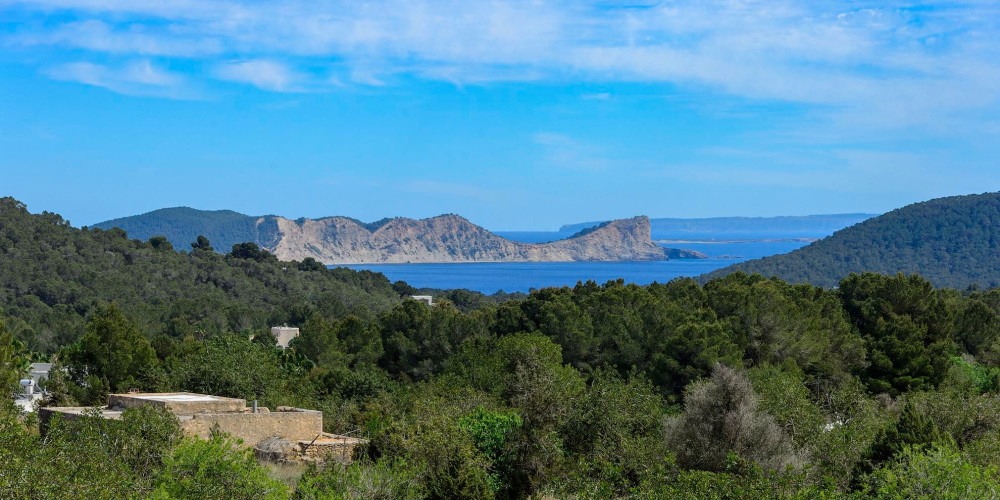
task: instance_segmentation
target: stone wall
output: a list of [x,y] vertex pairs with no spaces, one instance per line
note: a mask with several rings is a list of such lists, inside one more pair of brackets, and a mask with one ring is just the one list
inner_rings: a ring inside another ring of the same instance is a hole
[[302,409],[294,409],[284,411],[248,413],[197,414],[180,416],[180,426],[187,435],[208,439],[215,428],[242,440],[245,447],[252,447],[267,438],[277,436],[283,437],[291,441],[310,441],[322,434],[322,412]]
[[[139,393],[135,394],[109,394],[109,406],[101,413],[104,418],[118,419],[124,409],[142,406],[156,406],[167,409],[177,417],[182,431],[187,435],[208,439],[216,429],[242,441],[244,447],[252,447],[269,437],[280,437],[292,442],[311,441],[322,436],[323,425],[322,412],[288,407],[278,407],[273,413],[263,406],[256,413],[245,406],[245,400],[240,399],[189,393]],[[47,430],[49,419],[55,414],[62,414],[64,418],[74,419],[87,412],[89,408],[42,408],[39,413],[43,432]]]
[[337,438],[325,437],[312,443],[305,441],[300,441],[300,445],[302,449],[302,453],[307,459],[324,462],[351,463],[353,459],[356,447],[368,441],[350,437],[342,438]]

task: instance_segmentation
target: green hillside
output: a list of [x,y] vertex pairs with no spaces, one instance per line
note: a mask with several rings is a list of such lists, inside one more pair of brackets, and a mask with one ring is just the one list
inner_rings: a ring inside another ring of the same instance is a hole
[[830,236],[787,254],[768,257],[730,266],[703,276],[705,280],[740,271],[778,277],[787,281],[831,287],[850,274],[865,271],[893,274],[900,272],[920,274],[936,286],[963,288],[973,285],[984,287],[1000,287],[1000,192],[975,195],[941,198],[904,207],[837,232]]
[[[413,290],[373,273],[326,269],[315,261],[283,262],[249,242],[224,255],[211,251],[207,240],[178,253],[163,237],[131,241],[122,230],[79,230],[52,213],[32,215],[17,200],[0,199],[0,331],[0,389],[11,395],[33,359],[55,352],[44,406],[102,406],[116,392],[194,392],[254,401],[268,409],[284,406],[322,410],[323,432],[367,437],[350,464],[273,469],[218,434],[207,440],[183,438],[175,416],[163,410],[131,408],[116,418],[53,419],[43,431],[37,419],[24,417],[8,397],[0,398],[0,498],[225,498],[229,499],[420,498],[734,498],[801,499],[996,498],[1000,480],[1000,288],[986,292],[936,288],[918,275],[853,274],[832,290],[736,272],[701,285],[685,278],[643,286],[614,281],[541,289],[505,302],[489,301],[459,290],[435,295],[435,306],[398,297]],[[957,223],[975,212],[982,227],[994,227],[984,207],[997,205],[989,196],[934,202],[896,212],[863,232],[915,227],[950,238],[973,231]],[[258,330],[276,322],[302,327],[286,350]]]
[[[51,351],[55,346],[70,343],[80,334],[85,317],[101,303],[115,301],[147,331],[177,336],[194,331],[215,332],[259,329],[273,324],[302,322],[316,308],[336,315],[354,309],[383,310],[398,301],[398,295],[383,275],[364,271],[357,272],[342,268],[329,270],[315,262],[281,262],[266,252],[248,250],[241,258],[193,248],[187,242],[174,248],[168,241],[130,239],[123,230],[77,229],[54,213],[29,214],[25,205],[12,198],[1,198],[0,203],[0,305],[7,317],[7,327],[37,351]],[[213,212],[213,222],[234,236],[241,225],[240,215],[233,212]],[[173,217],[189,217],[192,212],[188,209],[164,210]],[[233,244],[209,239],[212,246],[225,253]],[[195,236],[180,241],[193,242]]]
[[156,236],[165,236],[174,246],[185,247],[199,235],[206,236],[217,250],[225,253],[236,243],[253,242],[266,246],[278,237],[277,226],[272,217],[255,217],[228,210],[208,211],[184,207],[176,207],[157,210],[139,215],[110,220],[93,225],[92,227],[107,230],[117,227],[126,231],[130,236],[144,240]]

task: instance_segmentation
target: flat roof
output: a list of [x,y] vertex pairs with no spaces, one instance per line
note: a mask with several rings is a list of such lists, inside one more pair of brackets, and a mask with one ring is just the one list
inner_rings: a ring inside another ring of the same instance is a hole
[[153,392],[137,392],[133,393],[128,393],[110,394],[109,396],[120,398],[140,399],[153,401],[172,402],[202,402],[225,401],[245,401],[238,398],[232,398],[206,394],[186,392],[165,392],[161,393]]
[[171,392],[167,393],[145,393],[111,394],[108,399],[108,406],[116,408],[126,408],[144,405],[156,405],[165,407],[176,413],[212,413],[245,411],[246,401],[242,399],[186,392]]
[[152,394],[138,394],[128,395],[129,397],[141,399],[161,401],[180,402],[197,402],[220,401],[228,399],[209,395],[195,394],[162,394],[154,393]]

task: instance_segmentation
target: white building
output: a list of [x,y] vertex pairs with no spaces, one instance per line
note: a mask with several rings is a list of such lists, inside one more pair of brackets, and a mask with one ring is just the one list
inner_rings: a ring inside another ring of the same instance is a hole
[[275,337],[277,345],[281,346],[283,348],[287,348],[291,340],[299,336],[299,329],[294,327],[281,326],[271,327],[271,334]]
[[52,365],[51,363],[32,363],[30,366],[29,378],[20,380],[19,388],[19,392],[15,397],[15,403],[23,412],[33,412],[34,408],[35,402],[44,398],[45,394],[41,389],[39,384],[44,380],[48,378]]
[[413,295],[409,297],[414,300],[427,302],[428,305],[433,306],[433,297],[430,295]]

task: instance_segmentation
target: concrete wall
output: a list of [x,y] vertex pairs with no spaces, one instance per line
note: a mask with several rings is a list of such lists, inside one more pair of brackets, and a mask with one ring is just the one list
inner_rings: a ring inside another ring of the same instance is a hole
[[244,441],[243,445],[249,448],[270,437],[280,436],[291,441],[310,441],[322,433],[322,412],[310,410],[297,409],[293,411],[279,411],[264,413],[241,413],[197,414],[180,417],[181,428],[187,435],[209,438],[214,427]]

